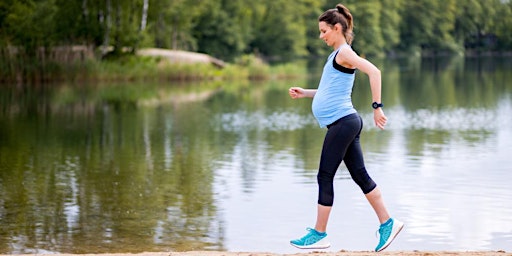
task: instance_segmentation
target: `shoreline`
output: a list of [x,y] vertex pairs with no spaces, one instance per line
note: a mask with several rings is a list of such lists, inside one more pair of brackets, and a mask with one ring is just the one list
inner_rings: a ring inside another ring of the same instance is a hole
[[386,256],[437,256],[445,255],[456,256],[512,256],[512,252],[507,252],[502,250],[492,251],[415,251],[417,250],[409,251],[384,251],[380,252],[366,251],[348,251],[340,250],[342,251],[334,252],[308,251],[303,253],[281,254],[266,252],[236,252],[214,251],[197,251],[175,252],[154,252],[132,253],[108,253],[86,254],[41,254],[37,253],[33,254],[0,254],[0,256],[7,256],[11,255],[24,256],[31,256],[35,255],[42,256],[53,256],[57,255],[62,256],[343,256],[361,256],[365,255]]

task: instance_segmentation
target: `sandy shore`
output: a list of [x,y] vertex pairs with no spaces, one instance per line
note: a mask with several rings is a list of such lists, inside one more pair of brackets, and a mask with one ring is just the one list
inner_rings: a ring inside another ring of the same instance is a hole
[[[351,251],[329,252],[311,252],[307,253],[285,254],[279,254],[259,252],[204,252],[199,251],[195,252],[172,252],[167,254],[157,255],[160,256],[228,256],[297,256],[366,256],[385,256],[383,255],[392,256],[436,256],[440,255],[461,256],[512,256],[512,253],[500,251],[463,252],[445,252],[441,251],[437,252],[431,251],[399,251],[379,252],[379,253],[367,251]],[[144,256],[151,256],[149,254]]]
[[[377,253],[366,251],[350,251],[328,252],[310,252],[291,254],[280,254],[260,252],[229,252],[207,251],[191,251],[189,252],[159,252],[149,253],[151,252],[134,254],[126,253],[104,254],[58,254],[58,256],[364,256],[410,256],[439,256],[443,255],[454,256],[512,256],[512,252],[498,251],[470,251],[466,252],[454,251],[386,251]],[[39,256],[55,256],[55,254],[34,254]],[[20,254],[16,256],[35,256],[32,254]],[[10,256],[8,255],[0,255],[1,256]]]

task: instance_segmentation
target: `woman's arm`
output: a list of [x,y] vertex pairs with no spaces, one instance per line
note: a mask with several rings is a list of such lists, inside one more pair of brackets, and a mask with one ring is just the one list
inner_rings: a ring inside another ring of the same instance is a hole
[[291,87],[289,90],[289,94],[291,98],[295,99],[300,98],[305,98],[305,97],[309,98],[313,98],[315,95],[317,91],[316,89],[304,89],[300,87]]
[[[353,68],[357,68],[368,75],[371,89],[372,97],[372,102],[381,103],[381,73],[379,69],[369,61],[357,55],[351,48],[345,48],[339,51],[341,52],[336,57],[336,61],[341,65]],[[374,119],[375,125],[383,130],[388,118],[384,115],[382,108],[374,109]]]

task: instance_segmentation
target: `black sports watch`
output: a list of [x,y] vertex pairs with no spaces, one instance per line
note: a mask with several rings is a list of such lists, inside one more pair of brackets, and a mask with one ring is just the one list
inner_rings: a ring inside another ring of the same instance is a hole
[[372,104],[372,108],[375,109],[376,109],[380,108],[384,106],[382,103],[373,102]]

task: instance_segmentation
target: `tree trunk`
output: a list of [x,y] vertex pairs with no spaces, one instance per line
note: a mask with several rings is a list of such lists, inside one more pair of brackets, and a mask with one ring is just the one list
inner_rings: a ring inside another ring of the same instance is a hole
[[86,21],[87,23],[88,19],[88,16],[89,12],[87,6],[87,0],[82,0],[82,14],[85,22]]
[[82,18],[84,23],[85,31],[85,44],[89,44],[90,36],[91,32],[90,34],[89,14],[89,11],[87,7],[87,0],[82,0]]
[[122,28],[121,22],[122,12],[121,1],[117,1],[115,21],[114,40],[114,47],[113,51],[117,54],[117,53],[122,51],[121,37],[121,33],[123,33],[124,32]]
[[110,34],[111,26],[111,0],[106,0],[106,19],[105,30],[103,46],[102,51],[102,56],[105,56],[108,52]]
[[143,3],[142,13],[140,26],[139,29],[137,39],[134,46],[132,50],[132,54],[133,53],[138,49],[140,41],[142,40],[142,33],[145,29],[147,24],[147,16],[149,4],[149,0],[144,0]]
[[149,0],[144,0],[143,3],[142,16],[141,20],[140,31],[144,31],[146,27],[147,23],[147,19],[149,3]]
[[172,39],[171,37],[172,44],[171,48],[173,49],[177,49],[178,45],[178,18],[176,15],[173,20],[173,24],[172,29],[173,29],[172,34]]

